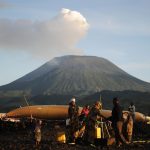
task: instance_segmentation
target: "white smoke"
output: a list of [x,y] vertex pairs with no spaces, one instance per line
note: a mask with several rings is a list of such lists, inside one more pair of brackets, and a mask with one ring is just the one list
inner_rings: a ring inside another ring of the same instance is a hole
[[0,49],[11,50],[20,50],[27,51],[33,54],[34,55],[48,57],[53,56],[57,56],[63,54],[80,54],[82,51],[76,48],[75,47],[76,44],[84,37],[87,32],[89,25],[86,20],[80,13],[76,11],[72,11],[68,9],[63,8],[59,14],[57,16],[50,20],[46,21],[42,21],[20,20],[16,20],[4,19],[0,19]]

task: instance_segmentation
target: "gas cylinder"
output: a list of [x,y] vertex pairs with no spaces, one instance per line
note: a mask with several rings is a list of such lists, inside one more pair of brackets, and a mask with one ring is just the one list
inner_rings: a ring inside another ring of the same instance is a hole
[[57,132],[56,139],[57,142],[62,143],[66,143],[66,137],[65,132],[61,131],[62,132]]
[[100,127],[96,127],[95,130],[95,138],[101,138],[101,128]]

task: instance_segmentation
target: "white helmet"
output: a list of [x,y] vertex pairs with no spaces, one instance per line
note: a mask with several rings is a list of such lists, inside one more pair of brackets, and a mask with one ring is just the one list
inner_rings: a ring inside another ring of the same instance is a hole
[[75,102],[76,101],[75,98],[73,98],[69,101],[71,102]]

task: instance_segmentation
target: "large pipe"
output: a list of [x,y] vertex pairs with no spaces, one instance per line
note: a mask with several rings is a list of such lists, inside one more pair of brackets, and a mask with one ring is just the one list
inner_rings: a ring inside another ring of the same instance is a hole
[[28,106],[19,108],[11,111],[6,114],[6,117],[11,118],[15,118],[30,117],[32,116],[34,118],[51,119],[59,119],[57,120],[67,118],[68,110],[68,106],[62,105],[36,105],[34,106]]
[[6,114],[4,113],[0,113],[0,118],[1,120],[4,116],[5,117]]
[[[11,118],[15,118],[30,117],[32,116],[33,118],[50,119],[60,120],[61,119],[66,119],[68,116],[68,105],[36,105],[34,106],[29,106],[23,107],[16,109],[13,110],[7,113],[6,112],[6,117]],[[137,112],[135,112],[135,121],[140,122],[150,122],[150,117],[144,115],[144,114]],[[111,116],[111,110],[103,110],[105,109],[101,110],[101,114],[105,117],[107,118]],[[80,113],[83,107],[79,107]],[[128,112],[129,111],[124,111],[124,113]]]
[[146,116],[146,119],[145,117],[147,124],[150,124],[150,116]]

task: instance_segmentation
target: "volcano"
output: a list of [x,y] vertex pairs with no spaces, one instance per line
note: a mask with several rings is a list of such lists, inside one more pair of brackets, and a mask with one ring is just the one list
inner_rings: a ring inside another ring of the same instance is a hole
[[20,78],[19,79],[8,84],[0,87],[0,93],[7,95],[19,95],[23,93],[29,94],[33,96],[40,95],[64,94],[71,95],[86,95],[94,93],[100,90],[120,91],[129,90],[135,91],[150,92],[150,83],[145,82],[132,76],[121,69],[108,60],[100,57],[92,56],[73,56],[71,55],[69,56],[56,57],[30,73]]

